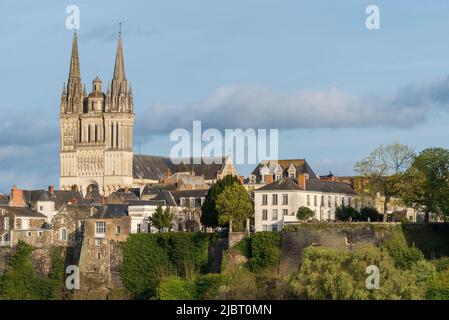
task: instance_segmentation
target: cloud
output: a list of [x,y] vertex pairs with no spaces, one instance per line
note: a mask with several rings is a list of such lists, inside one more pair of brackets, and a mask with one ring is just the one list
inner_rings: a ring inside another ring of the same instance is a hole
[[447,111],[449,103],[449,78],[445,78],[426,83],[408,85],[398,90],[395,95],[390,97],[374,96],[367,96],[359,97],[335,88],[330,88],[325,90],[285,92],[275,92],[266,88],[255,86],[229,85],[220,87],[202,101],[179,106],[170,106],[159,103],[152,105],[138,120],[138,126],[139,134],[160,133],[165,133],[177,128],[191,128],[193,120],[201,120],[204,128],[267,128],[290,129],[325,128],[391,127],[412,128],[426,121],[430,113],[434,111]]

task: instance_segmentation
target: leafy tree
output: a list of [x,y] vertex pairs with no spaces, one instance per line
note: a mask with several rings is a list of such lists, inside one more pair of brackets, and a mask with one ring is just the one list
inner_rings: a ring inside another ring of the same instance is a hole
[[279,232],[257,232],[251,239],[251,257],[249,261],[250,266],[253,271],[259,271],[262,269],[270,267],[275,267],[279,262],[281,250],[281,236]]
[[387,211],[388,205],[391,199],[399,195],[404,182],[404,172],[408,170],[414,159],[415,155],[414,150],[408,146],[398,143],[394,143],[389,145],[381,145],[370,153],[370,155],[355,163],[355,171],[359,174],[367,178],[367,183],[363,192],[375,198],[379,192],[384,198],[384,215],[383,220],[387,222]]
[[200,276],[196,279],[195,283],[197,295],[198,299],[204,300],[208,300],[217,299],[218,297],[220,287],[224,284],[224,279],[223,275],[219,274],[207,274]]
[[352,207],[343,205],[336,208],[336,219],[340,221],[347,221],[351,220],[355,221],[359,220],[360,216],[360,213],[355,209]]
[[[366,245],[350,250],[342,248],[310,247],[304,251],[300,270],[292,278],[290,282],[290,290],[294,296],[304,299],[332,299],[349,300],[412,299],[420,299],[424,297],[426,291],[417,284],[414,273],[409,270],[405,271],[396,269],[392,258],[383,249],[370,245]],[[375,290],[367,290],[365,282],[367,276],[365,272],[368,265],[377,265],[380,270],[380,288]]]
[[383,215],[378,212],[376,208],[370,207],[365,207],[360,210],[360,218],[364,221],[368,221],[368,217],[369,218],[371,222],[383,221]]
[[226,186],[230,186],[234,183],[240,184],[240,181],[238,177],[233,175],[227,175],[222,179],[218,180],[209,190],[207,194],[204,202],[201,209],[202,211],[200,220],[202,225],[208,227],[215,228],[219,226],[218,215],[216,208],[216,201],[219,195],[222,193]]
[[296,216],[298,219],[299,220],[304,221],[314,217],[315,215],[314,211],[307,207],[299,207],[297,211]]
[[154,213],[149,219],[150,225],[154,227],[159,231],[157,232],[161,232],[166,229],[171,230],[173,224],[173,220],[175,216],[170,207],[166,206],[165,211],[160,204],[156,209]]
[[253,217],[253,203],[246,190],[241,184],[233,183],[233,184],[224,188],[223,192],[221,192],[216,201],[216,209],[218,213],[219,223],[222,224],[232,221],[233,225],[233,230],[238,231],[242,231],[244,228],[244,224],[247,218]]
[[429,221],[430,213],[435,213],[449,218],[449,150],[441,148],[430,148],[423,151],[418,155],[412,165],[407,172],[407,182],[404,187],[402,194],[402,198],[406,204],[417,209],[422,209],[425,213],[425,220]]

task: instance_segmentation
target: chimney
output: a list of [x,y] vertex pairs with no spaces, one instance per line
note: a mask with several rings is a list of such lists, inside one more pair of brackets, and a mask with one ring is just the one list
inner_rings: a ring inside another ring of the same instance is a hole
[[54,186],[48,186],[48,191],[50,195],[53,195],[54,193]]
[[10,206],[15,207],[25,207],[27,206],[24,198],[23,190],[15,188],[17,187],[15,186],[12,187],[11,193]]
[[273,182],[273,175],[265,175],[265,180],[266,184],[269,184]]
[[309,175],[306,173],[301,173],[298,178],[298,183],[299,187],[303,190],[306,190],[307,184],[307,180],[309,179]]
[[243,185],[244,183],[244,176],[239,176],[240,183]]

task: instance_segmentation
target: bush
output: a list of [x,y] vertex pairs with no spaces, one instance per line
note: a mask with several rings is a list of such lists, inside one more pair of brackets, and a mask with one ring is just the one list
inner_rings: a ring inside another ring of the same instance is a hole
[[378,212],[377,209],[370,207],[365,207],[360,210],[360,220],[363,221],[368,221],[368,217],[369,218],[371,222],[379,222],[383,221],[383,215]]
[[224,284],[224,277],[219,274],[207,274],[198,277],[195,282],[196,290],[196,295],[198,299],[205,300],[210,300],[217,299],[218,297],[220,287]]
[[360,218],[360,213],[355,209],[349,206],[347,206],[341,205],[343,206],[339,206],[336,210],[336,219],[340,221],[349,221],[351,217],[351,220],[356,221]]
[[[347,299],[351,300],[366,299],[418,299],[424,297],[424,292],[421,287],[416,285],[415,275],[409,271],[402,271],[395,268],[393,259],[383,250],[371,245],[366,245],[351,251],[346,249],[318,247],[309,247],[304,252],[300,271],[294,274],[290,282],[291,293],[298,298],[307,299]],[[380,270],[380,288],[375,290],[367,290],[365,282],[367,276],[365,272],[368,265],[377,265]]]
[[123,263],[120,273],[124,286],[138,298],[147,298],[153,296],[161,278],[166,276],[173,275],[179,276],[190,280],[194,279],[196,275],[202,272],[206,272],[208,267],[208,249],[209,239],[207,234],[197,233],[165,233],[161,234],[134,234],[130,235],[123,245]]
[[258,232],[252,237],[251,242],[251,256],[249,260],[249,264],[252,270],[256,271],[264,268],[277,266],[280,257],[281,237],[280,232]]
[[449,258],[447,257],[443,257],[443,258],[432,260],[432,262],[435,266],[437,272],[442,272],[448,270],[449,270]]
[[415,275],[417,283],[430,283],[436,276],[436,269],[434,265],[432,263],[425,260],[419,260],[412,266],[412,270]]
[[385,241],[384,245],[387,249],[389,253],[393,258],[395,262],[396,267],[404,270],[412,268],[414,264],[419,261],[424,259],[424,255],[420,250],[413,246],[408,246],[406,241],[402,232],[398,230],[391,233],[390,237]]
[[439,273],[435,278],[430,284],[427,293],[427,299],[432,300],[449,300],[449,270],[445,270],[445,271]]
[[163,278],[160,282],[158,287],[156,291],[157,298],[160,300],[191,300],[196,299],[195,288],[194,284],[186,280],[180,278],[176,276],[170,276],[166,278]]
[[307,207],[299,207],[297,211],[296,216],[298,219],[299,220],[304,221],[314,217],[315,215],[314,211]]

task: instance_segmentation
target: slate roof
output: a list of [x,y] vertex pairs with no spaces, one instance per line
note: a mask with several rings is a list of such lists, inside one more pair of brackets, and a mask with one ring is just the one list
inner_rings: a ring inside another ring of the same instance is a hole
[[[332,193],[351,194],[355,194],[354,189],[348,184],[343,182],[329,181],[324,181],[317,179],[308,179],[306,182],[306,187],[305,191],[311,191]],[[275,181],[260,188],[255,191],[274,190],[284,191],[295,190],[301,190],[296,179],[285,177],[285,178]]]
[[40,218],[46,218],[46,216],[42,214],[27,207],[16,207],[4,206],[0,206],[0,209],[4,209],[9,213],[15,216],[20,217]]
[[178,164],[174,164],[170,158],[158,156],[142,155],[134,155],[133,160],[133,178],[140,179],[161,180],[168,169],[171,174],[178,172],[193,172],[198,176],[203,175],[205,180],[211,180],[215,179],[217,175],[222,168],[225,162],[226,157],[222,157],[211,159],[211,164],[204,163],[204,159],[201,159],[201,163],[195,165],[195,158],[177,158],[182,163]]
[[8,205],[9,203],[9,196],[4,194],[0,194],[0,205]]
[[[168,191],[164,190],[155,196],[152,200],[159,201],[164,201],[165,205],[172,206],[179,206],[181,197],[186,199],[191,198],[199,199],[207,196],[208,189],[198,189],[196,190],[188,190],[172,191]],[[200,206],[200,201],[195,201],[195,206],[198,207]]]
[[84,199],[81,193],[77,191],[65,190],[54,190],[53,195],[47,190],[24,190],[23,193],[25,200],[29,203],[34,203],[38,201],[53,201],[55,204],[55,209],[58,210],[62,205],[71,203],[75,199],[77,205],[84,205],[85,203]]
[[256,183],[261,182],[260,169],[265,165],[270,169],[270,173],[274,173],[274,170],[278,164],[282,167],[284,177],[288,177],[288,170],[291,164],[295,165],[296,170],[296,174],[297,178],[300,174],[306,173],[309,175],[309,179],[319,179],[305,159],[287,159],[283,160],[265,160],[261,161],[258,165],[252,172],[256,177]]
[[109,204],[99,208],[98,212],[92,215],[92,218],[99,219],[105,219],[122,218],[120,217],[128,216],[128,204]]
[[142,206],[147,205],[152,206],[165,205],[165,202],[162,200],[155,200],[151,199],[153,200],[135,200],[129,201],[129,206]]
[[155,183],[155,184],[146,184],[142,191],[142,196],[147,195],[155,195],[164,190],[175,191],[176,189],[176,185],[172,184]]

